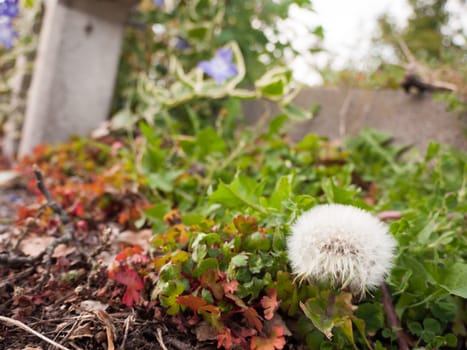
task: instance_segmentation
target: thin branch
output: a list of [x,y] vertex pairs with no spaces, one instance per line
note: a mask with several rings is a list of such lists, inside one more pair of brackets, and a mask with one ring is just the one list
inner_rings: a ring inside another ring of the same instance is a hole
[[156,331],[156,338],[159,344],[163,350],[168,350],[163,341],[162,334],[162,330],[159,328],[157,328]]
[[132,325],[134,323],[135,319],[134,311],[125,319],[124,324],[124,334],[122,342],[120,346],[120,350],[124,350],[126,348],[126,344],[128,336],[130,325]]
[[69,350],[69,349],[39,333],[23,323],[17,320],[10,318],[2,316],[0,316],[0,321],[20,328],[36,336],[54,346],[62,350]]
[[47,204],[59,217],[62,223],[66,225],[71,222],[69,215],[66,212],[54,199],[46,187],[44,183],[43,175],[37,165],[34,165],[33,170],[34,174],[36,178],[36,185],[37,187],[47,200]]
[[390,324],[392,329],[396,332],[398,344],[399,344],[399,349],[404,350],[409,350],[408,340],[407,342],[408,337],[402,329],[401,325],[396,314],[389,291],[386,284],[384,282],[381,287],[383,294],[383,304]]
[[[56,202],[46,187],[44,181],[43,175],[37,165],[34,165],[33,170],[36,180],[36,185],[39,190],[44,196],[46,198],[47,204],[59,218],[64,226],[63,236],[54,240],[47,248],[45,252],[46,258],[46,272],[40,282],[40,287],[46,279],[51,269],[51,258],[55,248],[59,245],[68,243],[72,241],[77,242],[73,223],[66,211],[62,207],[61,205]],[[88,257],[78,244],[77,245],[80,253],[88,262]]]
[[28,265],[32,265],[39,261],[45,255],[46,251],[45,250],[36,256],[25,256],[11,255],[7,253],[0,253],[0,264],[3,264],[8,266],[12,268],[20,268]]

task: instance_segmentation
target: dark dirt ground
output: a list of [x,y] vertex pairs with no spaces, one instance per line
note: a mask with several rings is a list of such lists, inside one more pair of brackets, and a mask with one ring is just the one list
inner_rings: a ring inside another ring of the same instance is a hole
[[[62,349],[95,349],[184,350],[195,349],[204,350],[217,348],[215,339],[199,342],[196,335],[183,328],[183,319],[178,326],[165,321],[165,317],[162,310],[149,302],[145,305],[134,308],[124,307],[121,302],[121,290],[108,282],[105,266],[101,268],[99,258],[113,254],[115,246],[107,240],[101,247],[96,247],[96,242],[103,242],[98,231],[91,232],[85,237],[79,237],[79,249],[70,244],[60,249],[68,249],[69,253],[64,257],[56,258],[52,255],[50,272],[47,277],[46,257],[34,262],[26,252],[37,254],[48,246],[56,237],[34,237],[32,230],[17,227],[18,209],[37,205],[37,195],[28,190],[23,179],[18,179],[10,183],[0,186],[0,350],[41,350],[59,348],[41,339],[41,335],[63,346]],[[0,171],[6,171],[10,165],[0,157]],[[21,325],[26,325],[38,333],[23,329]],[[203,336],[210,339],[210,333]]]

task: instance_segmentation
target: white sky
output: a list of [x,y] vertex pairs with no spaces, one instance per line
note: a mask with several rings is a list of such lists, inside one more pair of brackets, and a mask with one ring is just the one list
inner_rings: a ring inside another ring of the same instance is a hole
[[[387,13],[397,20],[397,24],[403,26],[409,17],[411,12],[406,0],[312,0],[315,12],[304,11],[292,6],[289,12],[290,19],[280,23],[282,33],[291,40],[295,48],[299,50],[305,50],[315,39],[306,34],[306,27],[315,27],[320,24],[324,29],[324,48],[327,53],[304,54],[292,63],[298,80],[317,85],[320,81],[319,76],[313,72],[313,66],[322,67],[331,61],[333,68],[338,69],[350,64],[359,69],[367,68],[365,64],[371,54],[371,40],[377,30],[377,18],[382,14]],[[453,15],[453,27],[463,27],[467,34],[467,3],[463,3],[459,0],[448,0],[448,9]],[[390,52],[384,53],[390,59]]]

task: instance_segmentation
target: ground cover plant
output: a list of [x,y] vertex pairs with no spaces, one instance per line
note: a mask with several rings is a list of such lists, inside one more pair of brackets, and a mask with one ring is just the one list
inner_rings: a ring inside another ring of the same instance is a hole
[[[99,339],[90,335],[92,329],[99,329],[98,316],[84,318],[97,310],[76,307],[77,302],[91,301],[106,306],[99,313],[112,316],[121,327],[99,346],[122,343],[125,333],[130,339],[139,326],[145,328],[146,345],[158,349],[157,327],[185,334],[190,347],[273,349],[294,348],[399,348],[396,331],[388,320],[380,289],[361,300],[344,291],[338,292],[331,314],[326,311],[330,290],[319,285],[295,281],[288,262],[285,240],[297,215],[319,203],[343,203],[365,208],[387,220],[398,245],[395,265],[387,281],[395,311],[411,348],[461,348],[465,339],[465,222],[466,154],[432,143],[422,159],[407,161],[400,159],[401,148],[390,145],[386,135],[368,130],[344,145],[338,145],[312,134],[293,145],[281,131],[286,118],[279,116],[266,129],[255,134],[245,130],[232,139],[220,139],[222,129],[206,128],[190,135],[159,133],[141,124],[142,133],[126,145],[117,139],[106,139],[106,143],[80,139],[65,145],[39,148],[35,155],[20,164],[21,171],[31,179],[30,190],[39,193],[32,175],[33,163],[42,171],[47,188],[69,216],[72,224],[69,229],[38,197],[38,203],[20,208],[20,216],[15,225],[19,236],[12,236],[9,244],[22,239],[17,255],[22,258],[32,236],[42,239],[59,237],[68,229],[74,230],[76,241],[53,253],[49,272],[43,264],[32,264],[32,268],[2,264],[2,313],[27,322],[32,320],[50,335],[57,331],[51,316],[68,318],[55,340],[65,345],[69,342],[86,349],[98,345]],[[2,341],[14,347],[13,329],[2,326]],[[126,334],[122,320],[133,314],[135,319]],[[78,334],[73,328],[79,322],[89,333]],[[129,349],[138,344],[134,339],[125,343]],[[16,278],[25,271],[28,277],[23,281]],[[58,301],[64,305],[63,309],[53,307]]]
[[[166,25],[166,35],[159,36],[166,45],[183,35],[184,46],[165,47],[158,42],[145,54],[145,40],[128,41],[120,77],[129,84],[117,90],[116,114],[107,127],[97,131],[92,138],[77,138],[63,145],[39,147],[16,165],[22,180],[14,186],[28,188],[29,196],[2,223],[0,262],[0,340],[5,349],[50,346],[87,349],[292,349],[463,349],[466,339],[467,266],[466,262],[467,154],[432,142],[423,154],[391,143],[390,136],[368,129],[345,141],[328,140],[313,133],[294,143],[286,133],[292,122],[313,117],[314,107],[302,111],[290,104],[299,88],[292,80],[290,70],[270,52],[269,64],[261,64],[260,55],[265,53],[266,40],[256,28],[240,38],[229,21],[215,20],[223,10],[231,17],[238,8],[220,0],[217,7],[206,6],[206,1],[170,3],[144,2],[151,9],[139,14],[139,20],[155,18]],[[364,295],[352,295],[350,289],[297,278],[290,265],[287,244],[297,218],[309,210],[325,203],[351,205],[365,210],[385,221],[396,244],[394,262],[384,285]],[[262,115],[254,126],[246,123],[242,108],[243,99],[266,98],[279,104],[278,115]],[[287,1],[264,7],[263,24],[269,25]],[[256,36],[262,37],[253,57],[245,49]],[[255,8],[245,7],[239,19],[252,18]],[[150,35],[138,31],[129,33],[129,37]],[[34,335],[23,327],[28,325],[40,333]],[[250,20],[241,23],[248,28]]]

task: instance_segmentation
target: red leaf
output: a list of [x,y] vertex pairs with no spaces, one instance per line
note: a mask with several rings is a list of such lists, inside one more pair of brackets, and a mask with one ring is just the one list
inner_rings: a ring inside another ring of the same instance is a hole
[[267,292],[269,296],[265,296],[260,300],[261,304],[264,309],[264,316],[266,320],[271,320],[274,316],[274,314],[277,309],[279,305],[279,303],[277,299],[277,293],[276,289],[271,289]]
[[282,327],[276,325],[272,327],[270,337],[266,338],[254,336],[251,341],[250,348],[252,350],[279,350],[283,349],[286,343],[284,336],[284,331]]
[[82,201],[81,200],[77,200],[71,209],[71,214],[78,217],[83,217],[85,214],[84,205]]
[[141,292],[144,286],[143,281],[136,271],[126,266],[121,270],[116,272],[110,271],[108,277],[126,286],[126,290],[121,302],[130,308],[139,298]]

